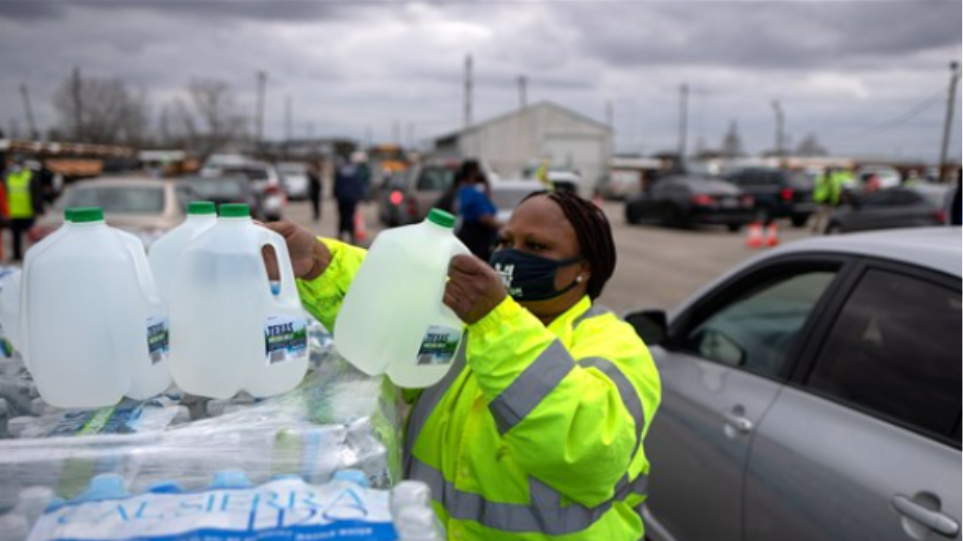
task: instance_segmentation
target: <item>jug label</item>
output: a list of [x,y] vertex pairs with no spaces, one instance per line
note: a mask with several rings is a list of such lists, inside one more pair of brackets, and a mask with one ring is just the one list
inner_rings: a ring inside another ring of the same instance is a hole
[[156,364],[167,359],[169,355],[169,324],[167,318],[154,316],[147,319],[147,339],[149,355],[152,364]]
[[305,318],[281,316],[270,316],[265,323],[265,334],[266,358],[268,366],[283,362],[304,359],[308,356],[307,343],[307,322]]
[[442,365],[449,364],[454,357],[459,345],[462,335],[461,330],[443,326],[429,326],[423,338],[419,349],[417,361],[417,365]]

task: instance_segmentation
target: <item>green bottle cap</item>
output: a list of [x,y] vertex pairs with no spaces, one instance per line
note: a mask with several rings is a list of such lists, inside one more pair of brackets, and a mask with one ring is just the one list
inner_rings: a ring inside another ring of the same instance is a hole
[[211,215],[216,214],[216,207],[213,202],[201,201],[194,201],[189,203],[187,211],[188,215]]
[[74,209],[72,208],[68,208],[64,210],[64,221],[67,222],[73,222],[74,220],[73,216],[74,214]]
[[249,206],[245,204],[233,203],[219,205],[219,215],[224,218],[243,218],[251,216]]
[[71,209],[72,223],[87,223],[100,222],[104,220],[102,207],[79,207]]
[[427,219],[432,223],[447,228],[453,228],[455,223],[456,219],[453,215],[443,210],[435,208],[432,208],[429,212]]

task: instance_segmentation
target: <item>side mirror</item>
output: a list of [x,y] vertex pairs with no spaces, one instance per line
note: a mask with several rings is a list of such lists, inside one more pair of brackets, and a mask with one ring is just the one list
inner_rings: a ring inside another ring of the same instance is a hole
[[647,346],[661,345],[665,342],[668,335],[668,326],[666,313],[661,310],[644,310],[646,311],[633,312],[626,315],[624,319],[628,323],[633,327],[639,336]]

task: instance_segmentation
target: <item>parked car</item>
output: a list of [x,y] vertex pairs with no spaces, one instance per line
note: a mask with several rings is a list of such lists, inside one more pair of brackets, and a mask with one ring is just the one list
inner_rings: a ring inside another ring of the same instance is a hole
[[756,167],[748,167],[734,170],[726,173],[723,177],[754,198],[757,211],[757,218],[766,222],[779,218],[789,218],[793,226],[798,227],[804,226],[815,209],[815,205],[812,199],[813,181],[803,172],[789,172],[774,168]]
[[900,173],[895,168],[887,166],[878,166],[871,165],[861,167],[854,172],[854,184],[853,189],[857,190],[866,185],[866,182],[870,176],[875,174],[879,180],[880,184],[880,188],[891,188],[900,186],[902,181]]
[[309,196],[310,185],[308,175],[307,164],[300,162],[283,162],[278,164],[276,168],[280,176],[283,187],[287,196],[290,200],[306,200]]
[[545,188],[539,183],[532,180],[501,180],[491,183],[491,199],[497,210],[496,219],[499,223],[504,224],[510,219],[516,207],[529,195],[534,192],[543,190]]
[[382,223],[390,227],[414,223],[423,220],[430,209],[434,207],[446,192],[455,188],[455,177],[461,162],[457,160],[430,160],[410,167],[389,177],[378,194],[379,216]]
[[221,170],[221,176],[243,176],[248,179],[258,199],[257,206],[260,210],[262,219],[271,221],[280,220],[283,214],[283,210],[287,203],[287,199],[283,189],[279,175],[272,165],[262,162],[250,162],[245,165],[226,167]]
[[885,189],[861,198],[854,198],[853,204],[839,207],[835,210],[828,224],[826,232],[831,234],[880,229],[944,225],[947,220],[947,197],[951,196],[951,186],[933,184],[910,187],[901,187]]
[[253,216],[259,218],[263,217],[263,211],[260,207],[261,202],[250,182],[245,176],[223,176],[214,178],[194,177],[187,177],[180,180],[195,191],[203,200],[213,202],[218,205],[229,203],[243,203],[249,205]]
[[667,314],[659,311],[637,312],[626,316],[647,343],[660,371],[664,399],[644,446],[653,466],[644,513],[651,541],[745,540],[766,541],[904,541],[908,539],[960,539],[961,501],[961,394],[961,243],[961,229],[942,227],[812,238],[792,243],[758,257],[723,276]]
[[724,225],[731,231],[737,231],[754,218],[754,202],[752,197],[744,193],[734,185],[716,178],[702,177],[674,176],[665,178],[656,182],[649,190],[630,199],[625,205],[625,218],[628,223],[635,224],[646,222],[660,223],[667,226],[684,227],[691,227],[697,224],[709,224]]
[[251,160],[245,156],[238,154],[215,154],[208,157],[205,161],[200,171],[201,176],[208,177],[221,176],[225,168],[239,167],[251,162]]
[[188,202],[202,198],[190,186],[176,181],[153,179],[116,177],[81,181],[68,186],[53,208],[37,221],[28,233],[31,242],[37,242],[61,226],[65,209],[75,207],[102,207],[106,221],[110,225],[137,235],[148,247],[161,236],[185,220]]

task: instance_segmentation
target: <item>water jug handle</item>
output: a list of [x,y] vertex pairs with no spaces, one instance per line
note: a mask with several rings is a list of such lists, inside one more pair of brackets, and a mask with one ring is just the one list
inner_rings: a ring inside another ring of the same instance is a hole
[[280,274],[280,289],[278,297],[282,303],[300,307],[300,300],[297,291],[294,274],[286,242],[282,236],[265,228],[259,228],[263,236],[261,242],[262,246],[270,245],[274,250]]
[[131,234],[118,230],[118,234],[124,246],[128,251],[132,258],[137,276],[139,288],[149,303],[157,305],[161,303],[155,280],[147,258],[145,249],[143,244],[138,238]]

